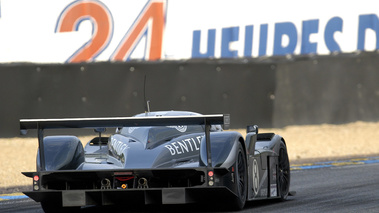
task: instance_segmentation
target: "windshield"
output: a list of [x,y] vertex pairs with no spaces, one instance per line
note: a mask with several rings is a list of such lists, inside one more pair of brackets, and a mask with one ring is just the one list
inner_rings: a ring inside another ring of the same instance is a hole
[[[184,135],[195,133],[204,133],[204,125],[183,125],[181,126],[159,126],[137,127],[123,127],[120,133],[125,136],[131,138],[131,140],[139,141],[146,144],[146,148],[151,148],[160,143],[172,140],[174,138]],[[154,116],[175,116],[188,115],[199,115],[198,113],[188,112],[169,111],[167,112],[161,111],[163,112],[151,112],[147,114],[144,113],[136,115],[135,117]],[[211,131],[222,131],[221,125],[211,125]]]
[[172,140],[174,138],[184,135],[194,133],[203,133],[204,131],[203,126],[197,125],[192,125],[188,126],[168,126],[146,127],[126,127],[122,128],[121,133],[123,135],[131,138],[137,141],[143,142],[147,144],[153,144],[159,142],[164,142]]

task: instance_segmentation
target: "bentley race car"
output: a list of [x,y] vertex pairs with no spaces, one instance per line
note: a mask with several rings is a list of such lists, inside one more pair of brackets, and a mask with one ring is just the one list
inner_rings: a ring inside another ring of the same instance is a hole
[[[258,133],[258,126],[248,126],[246,137],[235,131],[223,131],[222,127],[228,128],[230,120],[229,115],[203,115],[191,112],[175,111],[160,111],[139,114],[133,117],[50,119],[20,119],[20,132],[26,135],[27,129],[37,129],[38,135],[37,172],[22,172],[26,176],[33,179],[33,190],[24,192],[27,196],[40,203],[45,212],[54,212],[91,205],[179,204],[220,201],[235,209],[242,209],[247,201],[263,199],[286,199],[290,194],[290,166],[285,142],[282,137],[273,133]],[[99,134],[83,146],[78,137],[66,135],[44,137],[44,130],[61,128],[92,128]],[[101,134],[107,128],[116,128],[116,133],[104,138]]]

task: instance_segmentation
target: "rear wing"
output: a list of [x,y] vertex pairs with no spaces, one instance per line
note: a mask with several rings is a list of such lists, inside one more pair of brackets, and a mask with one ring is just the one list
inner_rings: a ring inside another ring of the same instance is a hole
[[212,167],[210,143],[210,125],[224,125],[224,129],[228,129],[230,124],[230,115],[217,114],[215,115],[206,115],[184,116],[173,116],[151,117],[125,117],[91,118],[76,118],[54,119],[20,119],[20,134],[26,134],[28,129],[38,129],[38,138],[41,168],[44,172],[45,168],[45,158],[43,146],[43,131],[46,129],[80,128],[92,128],[115,127],[130,127],[153,126],[163,126],[186,125],[205,125],[205,131],[207,158],[207,167]]
[[173,116],[151,117],[116,117],[94,118],[75,118],[53,119],[20,119],[20,128],[21,134],[26,134],[25,130],[32,129],[51,129],[74,128],[90,128],[113,127],[126,127],[149,126],[158,126],[181,125],[218,125],[216,124],[224,125],[224,128],[227,129],[230,122],[230,116],[228,115],[216,114],[218,115],[207,115],[185,116]]

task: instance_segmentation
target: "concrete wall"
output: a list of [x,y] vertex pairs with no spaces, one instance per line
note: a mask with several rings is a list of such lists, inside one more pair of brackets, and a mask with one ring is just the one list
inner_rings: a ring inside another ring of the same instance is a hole
[[347,55],[326,57],[308,58],[297,58],[290,62],[280,63],[277,68],[276,77],[276,86],[273,116],[273,126],[279,127],[289,125],[314,124],[320,124],[325,123],[338,124],[357,121],[379,121],[379,56],[375,53],[362,53],[358,55]]
[[[130,116],[144,111],[144,91],[146,95],[146,99],[150,101],[151,110],[188,110],[203,113],[231,113],[231,128],[244,128],[249,124],[257,124],[262,127],[281,127],[289,125],[332,123],[337,124],[359,120],[368,121],[379,121],[379,56],[375,53],[363,53],[355,55],[344,55],[308,57],[285,57],[250,60],[203,60],[148,62],[133,62],[117,63],[109,62],[74,64],[1,64],[0,69],[1,76],[0,81],[0,137],[9,137],[18,136],[19,118],[103,117],[108,116]],[[144,79],[146,75],[146,91],[144,87]]]
[[189,110],[206,114],[211,113],[231,113],[232,124],[234,128],[256,123],[266,127],[272,125],[273,100],[269,98],[275,92],[275,69],[271,69],[271,64],[266,64],[236,61],[225,62],[203,60],[205,61],[177,62],[141,62],[119,63],[59,64],[42,65],[28,64],[2,65],[0,69],[3,77],[0,84],[2,101],[1,110],[0,133],[2,137],[6,137],[18,134],[18,119],[23,118],[91,117],[118,116],[131,116],[145,111],[144,97],[144,79],[146,75],[146,99],[150,101],[150,110]]

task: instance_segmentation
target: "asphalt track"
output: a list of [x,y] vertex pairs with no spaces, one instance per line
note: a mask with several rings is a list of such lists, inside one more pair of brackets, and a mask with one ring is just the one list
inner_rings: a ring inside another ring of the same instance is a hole
[[[314,163],[294,165],[291,166],[291,191],[297,191],[296,195],[283,202],[274,200],[248,202],[245,207],[241,212],[342,212],[379,212],[379,157],[371,157],[367,158],[353,159],[341,161],[318,162]],[[83,209],[79,212],[228,212],[223,209],[218,208],[214,206],[182,205],[174,206],[155,206],[147,208],[142,207],[102,208],[97,208],[91,207]],[[0,195],[0,212],[43,212],[39,204],[27,198],[19,193],[16,194]]]

